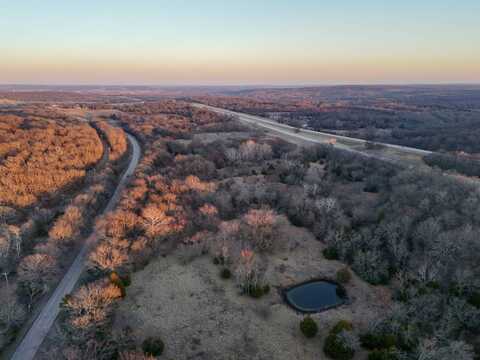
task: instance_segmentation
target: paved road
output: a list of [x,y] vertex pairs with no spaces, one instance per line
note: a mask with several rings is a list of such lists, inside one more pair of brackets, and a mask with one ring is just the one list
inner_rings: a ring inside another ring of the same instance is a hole
[[[60,311],[60,304],[64,296],[72,292],[83,270],[91,246],[95,243],[97,238],[94,232],[87,239],[71,266],[30,328],[15,351],[11,359],[14,360],[32,360],[43,342]],[[132,154],[130,162],[126,170],[122,176],[112,197],[109,201],[103,213],[111,211],[116,205],[120,197],[121,192],[125,186],[129,178],[133,173],[137,166],[140,158],[141,151],[138,141],[131,135],[127,133],[128,139],[132,146]]]
[[[333,138],[338,140],[335,147],[367,157],[384,161],[405,167],[413,167],[427,169],[431,169],[423,162],[422,157],[432,153],[431,151],[391,144],[382,144],[387,150],[377,150],[370,152],[365,149],[366,140],[302,129],[299,133],[297,128],[275,122],[268,119],[201,104],[194,103],[191,105],[201,108],[205,108],[218,113],[235,117],[243,122],[256,125],[266,129],[273,134],[287,141],[300,145],[307,143],[315,143],[326,144]],[[458,181],[480,187],[480,179],[473,177],[468,177],[453,173],[444,172],[444,175]]]
[[[233,116],[244,122],[257,125],[280,135],[290,141],[295,140],[302,142],[327,143],[333,138],[337,141],[335,147],[363,155],[368,157],[372,157],[387,161],[397,161],[398,159],[393,160],[388,156],[377,153],[373,154],[360,150],[365,146],[366,140],[321,132],[303,129],[300,130],[291,126],[283,124],[261,117],[232,111],[207,105],[194,103],[193,106],[207,109],[225,115]],[[386,148],[394,151],[398,153],[418,156],[422,156],[433,153],[431,151],[391,144],[380,143]]]

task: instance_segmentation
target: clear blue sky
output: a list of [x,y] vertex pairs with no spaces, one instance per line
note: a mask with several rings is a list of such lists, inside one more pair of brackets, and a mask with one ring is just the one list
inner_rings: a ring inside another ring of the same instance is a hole
[[120,83],[153,84],[268,84],[423,82],[480,82],[480,0],[467,0],[340,1],[302,0],[187,1],[141,0],[134,1],[88,0],[30,0],[12,1],[0,0],[0,83]]

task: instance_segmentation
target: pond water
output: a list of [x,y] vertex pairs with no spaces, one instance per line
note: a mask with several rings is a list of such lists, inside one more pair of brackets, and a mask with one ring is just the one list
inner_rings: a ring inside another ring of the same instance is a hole
[[286,290],[284,294],[288,304],[297,310],[305,313],[318,312],[341,305],[345,302],[345,297],[341,296],[343,290],[339,288],[339,285],[332,282],[322,280],[318,280],[297,285]]

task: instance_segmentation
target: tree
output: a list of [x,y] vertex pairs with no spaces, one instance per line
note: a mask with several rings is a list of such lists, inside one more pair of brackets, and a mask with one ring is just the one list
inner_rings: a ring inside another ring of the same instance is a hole
[[246,293],[250,293],[260,286],[260,276],[258,264],[255,254],[252,250],[247,249],[243,249],[240,253],[236,270],[236,278],[237,282],[242,289]]
[[111,237],[122,238],[127,236],[129,232],[133,230],[137,224],[139,220],[137,216],[134,212],[120,209],[108,214],[99,221],[97,225],[97,229],[98,233],[104,236]]
[[185,182],[185,186],[189,189],[193,191],[206,193],[213,192],[216,188],[215,184],[210,182],[203,182],[196,176],[190,175],[186,177]]
[[113,307],[114,301],[122,296],[121,290],[115,285],[103,280],[100,280],[93,283],[83,286],[72,295],[65,299],[63,307],[64,313],[66,317],[65,322],[72,338],[84,341],[89,339],[93,339],[98,331],[102,331],[108,323]]
[[201,228],[210,229],[212,230],[216,228],[216,225],[218,221],[218,211],[216,207],[212,204],[206,203],[198,209],[196,213],[194,218],[195,224]]
[[215,256],[219,259],[225,264],[229,263],[232,259],[232,254],[234,246],[240,244],[236,244],[239,236],[241,226],[240,221],[236,220],[230,221],[224,221],[219,224],[219,230],[216,235],[215,239],[212,243],[212,250]]
[[13,251],[16,257],[20,257],[22,250],[23,237],[21,229],[17,226],[13,225],[4,225],[0,227],[0,259],[8,257],[11,251]]
[[142,216],[144,220],[144,225],[146,233],[150,237],[157,237],[162,236],[167,234],[174,229],[175,218],[166,214],[167,207],[162,205],[150,204],[145,207],[142,211]]
[[232,162],[245,161],[259,161],[273,157],[272,156],[272,149],[270,145],[266,144],[259,144],[252,140],[248,140],[240,145],[238,150],[234,148],[230,148],[226,150],[225,155],[228,160]]
[[29,306],[31,306],[33,301],[36,296],[47,291],[50,285],[58,272],[57,263],[55,259],[49,255],[45,254],[33,254],[23,258],[18,267],[18,272],[19,280],[23,288],[29,296]]
[[280,217],[272,210],[268,208],[261,209],[251,209],[243,218],[245,222],[250,228],[252,232],[251,239],[254,245],[260,250],[267,250],[272,248],[276,228],[280,221]]
[[128,263],[129,259],[128,251],[130,243],[125,239],[111,238],[104,241],[97,246],[90,256],[90,260],[93,265],[98,269],[104,272],[110,272],[116,270],[120,267]]
[[353,332],[351,323],[341,320],[331,329],[325,341],[324,347],[324,351],[326,355],[333,359],[342,360],[347,360],[352,359],[356,351],[359,347],[359,342],[357,336]]
[[63,246],[67,244],[72,242],[80,233],[80,229],[83,223],[84,215],[82,211],[79,207],[75,206],[69,206],[66,210],[64,214],[55,222],[54,226],[50,229],[49,233],[49,237],[57,242],[58,246]]
[[360,251],[356,253],[352,267],[357,274],[367,281],[373,284],[379,284],[387,282],[389,278],[388,268],[388,264],[383,258],[381,253],[375,250],[371,250],[366,252]]
[[467,344],[462,341],[451,341],[443,344],[437,339],[425,339],[420,345],[418,349],[418,360],[453,360],[451,359],[460,360],[474,360],[474,354],[472,346]]
[[[6,331],[10,331],[11,329],[18,328],[23,322],[25,318],[26,314],[24,307],[19,303],[15,295],[13,288],[8,286],[0,288],[0,297],[2,300],[2,306],[0,306],[0,325],[6,329]],[[0,348],[1,346],[1,340],[0,342]]]

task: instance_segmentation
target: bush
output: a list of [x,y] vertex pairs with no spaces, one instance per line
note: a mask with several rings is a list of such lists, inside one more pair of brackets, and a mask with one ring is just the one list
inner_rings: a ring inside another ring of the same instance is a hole
[[348,268],[345,267],[345,268],[338,270],[336,274],[336,279],[339,283],[344,284],[346,284],[350,282],[352,276]]
[[220,274],[221,278],[226,279],[230,279],[232,275],[231,271],[227,268],[223,268]]
[[327,247],[329,248],[325,248],[322,253],[325,258],[329,260],[337,260],[339,259],[338,252],[335,248],[331,247]]
[[396,339],[394,335],[388,334],[382,334],[366,333],[360,337],[360,341],[362,346],[367,349],[371,350],[376,349],[388,349],[396,345]]
[[368,356],[368,360],[397,360],[398,358],[394,351],[394,350],[387,349],[384,349],[380,350],[375,350],[371,352]]
[[217,256],[213,258],[213,264],[216,265],[225,265],[225,259],[221,256]]
[[252,297],[255,298],[259,298],[269,293],[270,291],[270,286],[267,284],[263,286],[259,285],[252,285],[248,287],[245,291],[247,293]]
[[475,293],[471,294],[468,300],[468,302],[472,305],[477,308],[480,308],[480,292],[473,292]]
[[142,349],[145,355],[150,356],[160,356],[163,352],[165,347],[164,342],[159,338],[155,338],[152,337],[145,339],[142,344]]
[[354,328],[350,322],[342,320],[337,323],[331,330],[325,341],[324,348],[324,353],[329,357],[333,359],[340,360],[349,360],[353,358],[355,351],[356,350],[351,347],[342,339],[341,335],[345,332],[349,332]]
[[353,358],[354,354],[354,350],[348,347],[342,342],[337,334],[331,334],[327,336],[324,347],[324,353],[329,357],[333,359],[340,360],[349,360]]
[[347,295],[345,288],[341,286],[337,286],[336,288],[336,292],[337,296],[339,296],[341,298],[345,298]]
[[304,336],[308,338],[312,338],[316,335],[318,331],[318,327],[315,321],[310,316],[306,316],[300,323],[300,329]]

